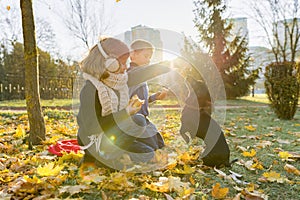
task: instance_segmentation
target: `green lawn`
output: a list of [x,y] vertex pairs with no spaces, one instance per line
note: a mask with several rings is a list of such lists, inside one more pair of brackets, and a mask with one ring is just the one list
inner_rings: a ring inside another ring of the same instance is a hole
[[[227,105],[234,105],[239,106],[257,104],[259,103],[264,104],[268,104],[269,102],[266,96],[267,95],[255,95],[255,97],[248,96],[235,100],[227,100]],[[66,99],[54,99],[52,100],[41,100],[41,105],[44,107],[70,107],[74,104],[78,104],[78,100]],[[0,108],[3,107],[14,107],[18,108],[22,107],[26,107],[26,103],[25,100],[7,100],[3,101],[0,101]],[[172,99],[167,99],[165,100],[157,101],[157,102],[152,105],[177,105],[178,103],[176,100]]]
[[[72,106],[73,102],[76,103],[78,103],[78,101],[74,101],[71,99],[54,99],[50,100],[41,100],[41,105],[44,107],[65,107]],[[3,101],[0,101],[0,107],[26,107],[26,101],[24,100],[7,100]]]
[[[267,106],[263,109],[252,107],[227,108],[225,122],[222,126],[231,151],[231,159],[237,158],[238,162],[234,163],[232,168],[222,168],[218,171],[202,165],[202,161],[195,156],[199,150],[204,150],[203,141],[195,139],[190,146],[186,145],[178,132],[180,127],[180,111],[175,109],[152,109],[150,118],[157,126],[164,137],[167,145],[166,149],[176,161],[177,165],[171,165],[155,172],[141,173],[111,172],[102,168],[96,169],[92,167],[81,169],[78,165],[82,154],[70,154],[60,158],[47,153],[48,146],[60,139],[76,138],[77,126],[73,112],[44,109],[47,133],[47,138],[43,145],[35,146],[33,150],[28,150],[28,144],[24,138],[26,134],[22,136],[22,130],[28,130],[28,117],[25,113],[0,112],[0,153],[1,157],[0,174],[0,185],[1,197],[8,199],[32,199],[36,197],[47,199],[53,198],[64,199],[68,198],[85,199],[170,199],[217,199],[218,196],[213,197],[213,190],[215,195],[225,194],[224,199],[231,199],[239,196],[243,199],[288,199],[294,200],[299,199],[300,187],[300,151],[299,147],[300,139],[300,111],[297,112],[294,119],[289,121],[277,119],[273,112]],[[237,182],[230,175],[230,170],[243,176]],[[246,105],[247,100],[231,102],[235,105]],[[219,183],[222,190],[216,189]],[[292,171],[291,166],[297,169]],[[51,168],[49,164],[55,164]],[[160,179],[167,182],[159,182]]]

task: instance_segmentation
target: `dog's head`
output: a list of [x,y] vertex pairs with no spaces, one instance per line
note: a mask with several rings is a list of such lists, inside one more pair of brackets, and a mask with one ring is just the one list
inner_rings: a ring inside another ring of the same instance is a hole
[[[190,87],[190,91],[188,96],[186,100],[185,101],[185,106],[182,111],[181,116],[181,125],[180,132],[181,136],[185,139],[186,142],[189,142],[190,138],[195,138],[198,132],[198,131],[200,116],[200,111],[202,112],[204,111],[211,115],[211,100],[210,95],[208,89],[206,85],[203,81],[194,79],[193,77],[189,76],[186,79]],[[186,133],[189,132],[190,136]]]
[[187,98],[185,103],[189,106],[193,107],[198,106],[199,110],[203,109],[204,110],[210,114],[211,114],[211,110],[212,102],[210,94],[207,86],[204,81],[200,80],[197,80],[190,76],[189,75],[186,79],[190,86],[190,92],[188,98]]

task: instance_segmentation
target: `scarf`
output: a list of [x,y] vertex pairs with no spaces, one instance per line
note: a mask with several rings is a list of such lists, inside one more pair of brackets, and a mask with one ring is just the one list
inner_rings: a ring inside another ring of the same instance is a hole
[[[84,79],[91,81],[92,83],[96,88],[98,92],[98,96],[100,103],[102,107],[102,116],[106,116],[112,113],[114,113],[127,107],[129,100],[129,93],[127,83],[128,77],[127,73],[122,74],[118,74],[109,72],[109,77],[100,81],[91,75],[84,73],[83,74]],[[120,94],[120,98],[118,98],[118,96],[115,91],[116,91]]]

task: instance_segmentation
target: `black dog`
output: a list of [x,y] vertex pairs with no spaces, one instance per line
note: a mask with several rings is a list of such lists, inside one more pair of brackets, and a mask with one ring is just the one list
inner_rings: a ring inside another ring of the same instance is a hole
[[211,99],[206,85],[202,81],[197,81],[192,78],[187,79],[190,84],[194,93],[191,92],[186,100],[181,116],[181,124],[180,133],[187,143],[189,139],[185,132],[189,132],[192,138],[198,137],[204,140],[206,147],[204,151],[201,156],[204,165],[215,167],[228,166],[231,164],[229,160],[230,155],[230,151],[224,135],[222,130],[220,126],[211,116]]

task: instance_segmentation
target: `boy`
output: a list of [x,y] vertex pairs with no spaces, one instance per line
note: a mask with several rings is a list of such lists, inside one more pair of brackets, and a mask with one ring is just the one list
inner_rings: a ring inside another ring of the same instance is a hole
[[[164,141],[161,135],[157,130],[154,124],[150,122],[147,118],[149,111],[148,107],[149,103],[153,102],[156,100],[160,100],[165,98],[167,94],[166,90],[161,91],[154,94],[149,97],[149,89],[146,81],[140,85],[129,88],[129,92],[130,98],[136,94],[139,99],[144,100],[144,104],[142,105],[141,109],[138,113],[144,115],[147,121],[148,127],[147,125],[147,130],[148,136],[147,134],[137,140],[151,146],[155,150],[164,147]],[[149,64],[152,56],[154,48],[150,42],[143,40],[139,39],[134,41],[133,41],[129,48],[131,48],[130,57],[131,62],[128,71],[137,69],[138,67],[145,66]]]

